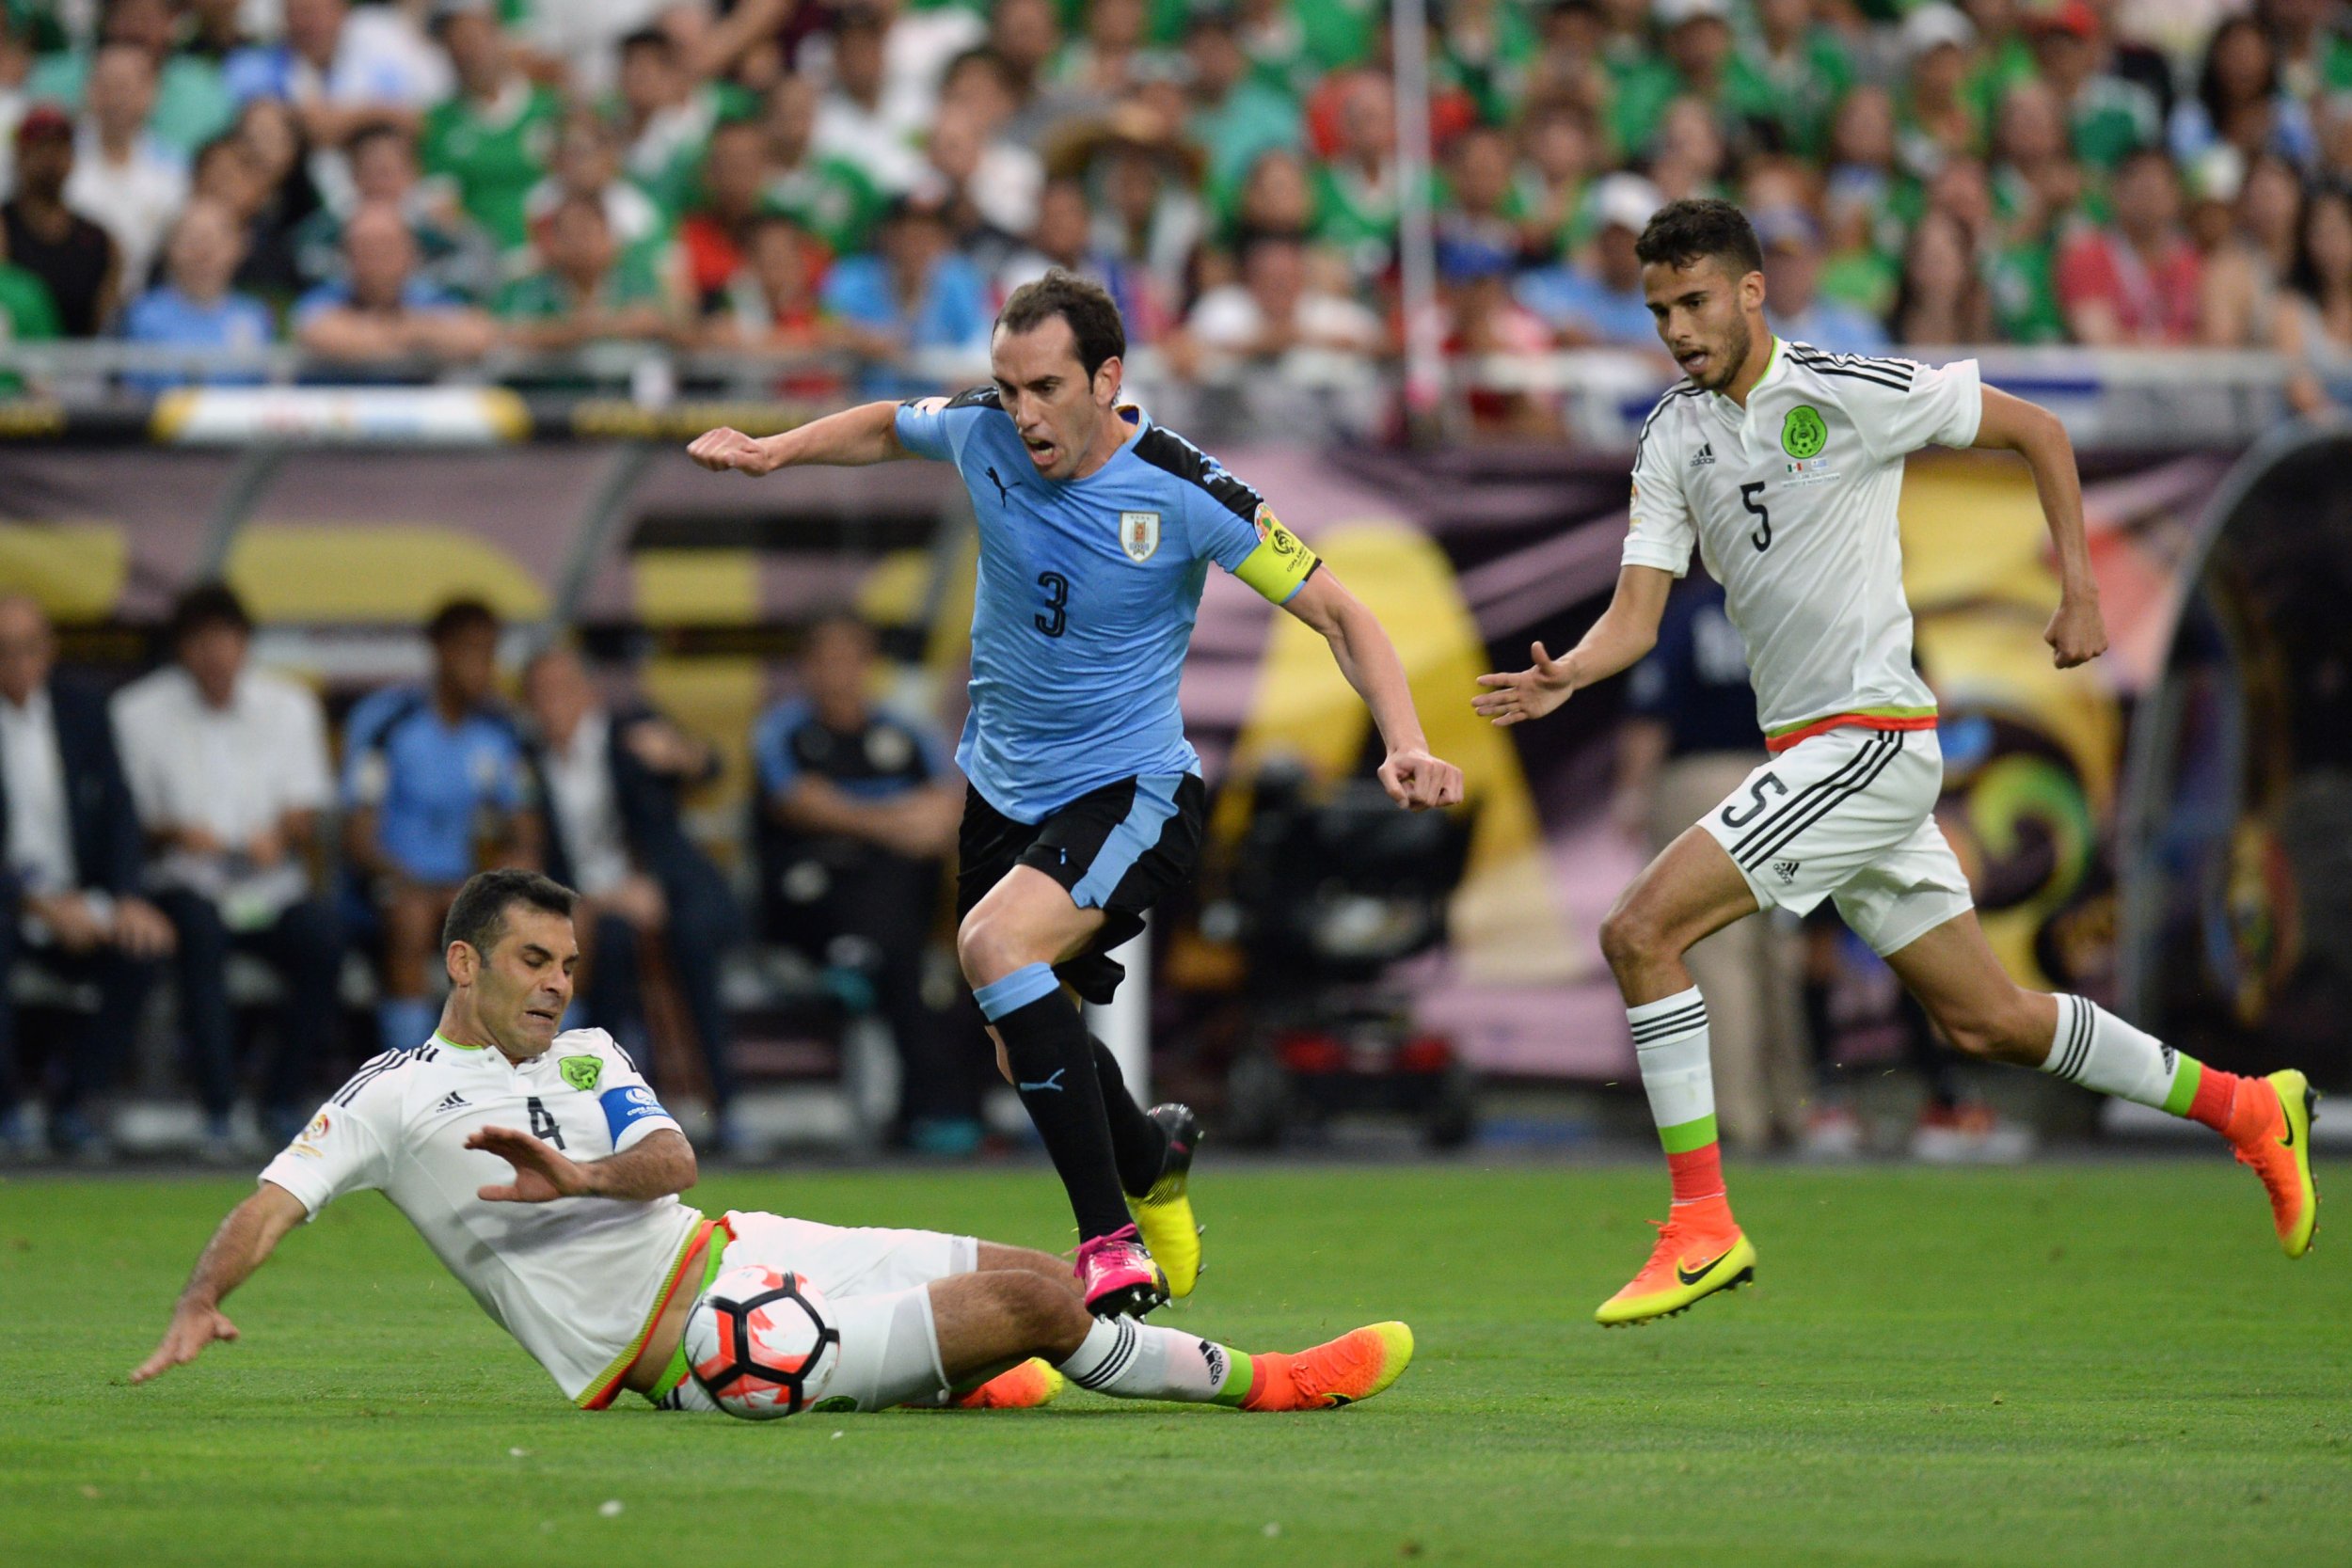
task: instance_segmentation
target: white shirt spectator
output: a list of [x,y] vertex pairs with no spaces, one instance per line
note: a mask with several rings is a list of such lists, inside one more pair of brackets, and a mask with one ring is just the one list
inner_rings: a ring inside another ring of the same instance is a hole
[[[642,189],[625,180],[615,180],[602,189],[599,197],[612,240],[624,251],[656,237],[663,226],[660,208]],[[534,227],[549,215],[564,198],[567,190],[553,177],[541,180],[525,195],[525,219]]]
[[43,689],[20,706],[0,696],[0,782],[7,791],[8,864],[26,892],[56,893],[74,888],[80,883],[73,851],[63,764],[56,739],[52,702]]
[[[150,832],[177,827],[200,827],[226,845],[239,846],[278,828],[289,813],[322,810],[330,803],[332,789],[322,713],[316,696],[294,681],[251,668],[241,672],[227,708],[211,707],[184,669],[171,664],[128,686],[112,698],[110,713],[137,817]],[[231,925],[265,924],[309,893],[309,874],[297,857],[257,871],[231,856],[202,856],[176,848],[156,861],[149,876],[157,886],[187,888],[224,904]]]
[[860,169],[882,190],[894,196],[912,190],[926,167],[914,142],[929,114],[911,119],[885,95],[871,113],[842,92],[828,92],[818,109],[811,136],[812,148],[819,154],[838,158]]
[[[1302,346],[1371,352],[1381,344],[1380,321],[1370,309],[1343,296],[1309,291],[1299,295],[1293,321]],[[1267,330],[1266,315],[1256,297],[1241,284],[1227,284],[1203,294],[1187,319],[1187,329],[1204,347],[1224,352],[1247,352]]]
[[611,724],[607,713],[593,710],[580,720],[566,747],[548,746],[548,786],[554,823],[570,862],[577,890],[592,897],[610,891],[628,877],[629,862],[611,771],[610,755]]
[[119,163],[107,159],[95,130],[86,123],[77,134],[74,168],[63,191],[68,205],[105,229],[122,254],[122,289],[127,298],[144,292],[155,256],[167,229],[184,204],[189,188],[186,161],[151,135],[140,135],[126,159]]

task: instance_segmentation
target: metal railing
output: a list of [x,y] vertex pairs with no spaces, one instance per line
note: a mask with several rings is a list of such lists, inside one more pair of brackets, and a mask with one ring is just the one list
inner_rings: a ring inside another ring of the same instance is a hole
[[[175,385],[310,389],[471,388],[508,391],[541,407],[574,409],[584,404],[652,416],[691,404],[793,404],[801,417],[858,399],[961,388],[988,379],[984,355],[930,350],[887,362],[850,355],[752,350],[682,350],[653,342],[603,341],[559,354],[501,349],[465,363],[333,361],[287,344],[217,351],[103,341],[0,344],[0,372],[21,385],[15,404],[0,404],[0,439],[37,439],[111,420],[134,437]],[[2283,388],[2297,366],[2275,353],[2192,350],[2103,350],[1993,345],[1915,351],[1931,362],[1976,356],[1986,380],[2058,410],[2079,446],[2138,449],[2168,445],[2242,446],[2289,419]],[[1285,440],[1322,443],[1392,439],[1402,429],[1403,362],[1395,356],[1300,349],[1268,361],[1212,358],[1183,375],[1160,350],[1140,346],[1128,357],[1127,388],[1161,420],[1204,440],[1243,440],[1278,432]],[[1435,434],[1463,433],[1471,393],[1524,394],[1551,404],[1565,440],[1603,450],[1628,448],[1653,401],[1676,377],[1663,355],[1633,348],[1449,358]],[[595,420],[565,414],[562,434],[596,436]],[[539,420],[528,431],[489,429],[482,440],[552,433]],[[157,438],[191,439],[183,431],[156,429]],[[421,425],[408,437],[432,440],[437,433]]]

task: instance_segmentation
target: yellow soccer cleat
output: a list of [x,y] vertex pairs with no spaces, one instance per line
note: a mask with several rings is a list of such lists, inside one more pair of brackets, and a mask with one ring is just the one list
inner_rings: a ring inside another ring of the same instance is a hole
[[1200,1133],[1197,1116],[1188,1106],[1171,1102],[1153,1107],[1147,1115],[1168,1134],[1168,1148],[1162,1173],[1146,1195],[1129,1201],[1145,1245],[1165,1275],[1171,1297],[1189,1297],[1196,1286],[1201,1261],[1200,1227],[1197,1224],[1188,1196],[1188,1176]]
[[[2297,1259],[2307,1252],[2315,1232],[2318,1197],[2310,1160],[2310,1137],[2317,1096],[2302,1072],[2286,1069],[2259,1081],[2275,1095],[2276,1102],[2233,1142],[2237,1160],[2254,1169],[2264,1183],[2272,1206],[2276,1232],[2286,1257]],[[2241,1086],[2241,1094],[2252,1086],[2250,1080]]]
[[1041,1407],[1052,1402],[1066,1386],[1065,1375],[1041,1358],[1030,1358],[949,1402],[954,1409],[1025,1409]]
[[1637,1324],[1682,1312],[1710,1293],[1753,1282],[1756,1251],[1730,1217],[1728,1206],[1717,1197],[1688,1207],[1704,1213],[1677,1213],[1664,1223],[1648,1261],[1626,1287],[1596,1309],[1595,1321],[1605,1327]]
[[1291,1354],[1273,1353],[1251,1355],[1251,1386],[1240,1407],[1249,1412],[1284,1412],[1332,1408],[1371,1399],[1393,1385],[1410,1364],[1416,1345],[1409,1325],[1393,1321],[1359,1328],[1325,1344]]

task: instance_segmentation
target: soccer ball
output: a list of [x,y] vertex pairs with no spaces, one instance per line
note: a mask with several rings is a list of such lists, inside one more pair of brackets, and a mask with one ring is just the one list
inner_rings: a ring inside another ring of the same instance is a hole
[[840,1338],[822,1294],[806,1278],[759,1263],[725,1270],[691,1307],[683,1334],[691,1376],[728,1414],[748,1419],[771,1419],[796,1414],[818,1397],[840,1362]]

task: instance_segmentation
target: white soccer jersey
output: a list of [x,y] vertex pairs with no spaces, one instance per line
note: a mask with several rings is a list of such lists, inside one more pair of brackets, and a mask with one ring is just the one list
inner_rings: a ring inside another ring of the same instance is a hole
[[560,1034],[548,1053],[517,1066],[495,1049],[458,1047],[437,1033],[426,1045],[371,1058],[323,1107],[305,1132],[266,1167],[260,1178],[292,1192],[312,1213],[346,1192],[380,1188],[495,1322],[515,1337],[574,1402],[597,1407],[610,1401],[705,1221],[674,1195],[646,1201],[576,1196],[537,1204],[484,1201],[476,1190],[511,1181],[513,1167],[498,1155],[463,1148],[469,1134],[492,1125],[531,1132],[580,1162],[605,1159],[675,1123],[609,1034],[589,1028]]
[[1625,563],[1685,574],[1693,544],[1726,593],[1728,616],[1743,638],[1768,748],[1782,750],[1809,735],[1850,723],[1890,729],[1932,728],[1935,700],[1912,665],[1912,617],[1903,590],[1897,510],[1906,454],[1931,443],[1963,448],[1974,441],[1981,417],[1981,384],[1976,360],[1933,369],[1907,359],[1835,355],[1776,338],[1768,370],[1741,405],[1686,381],[1659,401],[1637,445]]

